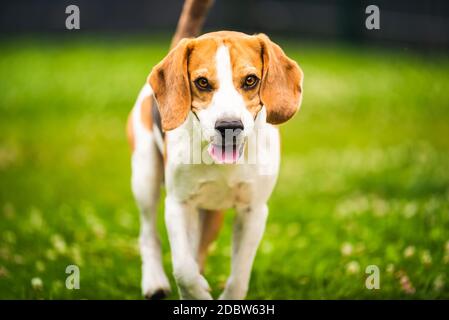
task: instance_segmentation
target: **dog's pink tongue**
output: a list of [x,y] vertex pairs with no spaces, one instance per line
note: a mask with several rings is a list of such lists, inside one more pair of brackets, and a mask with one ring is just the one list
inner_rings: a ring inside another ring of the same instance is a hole
[[223,163],[228,164],[237,162],[238,158],[238,152],[235,148],[231,146],[224,148],[212,144],[210,148],[209,147],[209,152],[212,158],[218,163]]

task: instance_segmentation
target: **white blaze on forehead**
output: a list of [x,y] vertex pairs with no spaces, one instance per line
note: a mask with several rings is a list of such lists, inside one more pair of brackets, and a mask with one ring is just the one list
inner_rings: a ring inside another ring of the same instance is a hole
[[231,86],[235,90],[233,87],[232,74],[232,68],[229,50],[224,44],[218,48],[216,55],[216,65],[217,75],[219,80],[220,90],[224,86]]
[[241,108],[246,106],[245,105],[243,98],[234,86],[231,61],[228,47],[222,45],[217,49],[216,58],[216,68],[218,83],[218,89],[215,93],[213,99],[213,104],[218,106],[220,109],[218,112],[230,113],[229,117],[240,117]]

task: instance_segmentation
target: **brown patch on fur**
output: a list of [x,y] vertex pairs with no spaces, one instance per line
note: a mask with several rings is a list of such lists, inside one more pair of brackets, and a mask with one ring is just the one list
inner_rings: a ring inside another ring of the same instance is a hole
[[152,110],[152,100],[153,102],[152,96],[148,96],[143,99],[141,106],[140,112],[140,118],[141,122],[145,129],[146,129],[151,132],[153,127]]
[[243,84],[248,76],[253,75],[262,80],[263,64],[260,52],[261,52],[261,47],[259,42],[255,36],[247,36],[245,37],[234,37],[227,40],[226,43],[229,49],[230,53],[234,85],[243,98],[248,111],[255,117],[260,110],[261,106],[261,102],[259,94],[260,83],[260,79],[255,86],[251,88],[244,88]]
[[155,66],[149,76],[148,80],[154,92],[155,97],[158,103],[159,111],[161,115],[162,130],[167,131],[176,128],[183,123],[187,116],[191,105],[191,99],[188,75],[187,71],[188,59],[191,49],[191,40],[187,39],[183,39],[159,64]]
[[163,155],[162,153],[164,167],[166,166],[167,160],[168,149],[167,146],[167,139],[165,135],[164,138],[164,147],[163,145],[164,150]]
[[133,122],[132,111],[131,111],[128,116],[127,123],[126,131],[127,133],[128,142],[132,152],[135,148],[135,139],[134,135]]
[[[218,84],[215,57],[219,42],[217,39],[207,38],[205,39],[199,39],[194,42],[189,61],[188,70],[190,78],[190,88],[192,96],[192,110],[194,111],[205,108],[210,104],[213,97],[214,90],[218,88],[219,82]],[[201,77],[206,77],[212,88],[212,90],[208,91],[198,89],[195,84],[195,80]]]
[[[145,129],[151,132],[153,125],[151,107],[152,109],[152,96],[148,96],[143,99],[140,109],[140,120]],[[135,147],[134,125],[133,112],[132,110],[128,116],[127,122],[127,126],[126,130],[127,132],[128,142],[130,146],[132,151],[134,151]]]
[[223,224],[224,218],[224,211],[214,210],[201,210],[201,223],[202,221],[201,230],[201,237],[199,246],[198,250],[198,261],[200,268],[202,274],[204,271],[205,263],[207,258],[208,250],[212,242],[216,239]]
[[302,90],[303,73],[296,62],[287,57],[281,48],[270,40],[266,35],[262,34],[257,36],[261,44],[263,60],[263,76],[260,91],[260,97],[267,110],[267,122],[274,124],[279,124],[288,120],[296,113],[300,106]]

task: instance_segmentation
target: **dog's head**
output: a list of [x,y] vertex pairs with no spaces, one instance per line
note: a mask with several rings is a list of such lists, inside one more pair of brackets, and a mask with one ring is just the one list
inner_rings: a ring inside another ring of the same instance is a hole
[[262,34],[252,36],[236,32],[223,31],[206,34],[194,39],[184,39],[157,65],[153,69],[149,77],[149,81],[158,103],[161,116],[162,126],[165,131],[175,129],[185,121],[189,112],[193,112],[199,120],[204,138],[209,144],[209,154],[218,162],[236,162],[241,155],[245,139],[254,128],[256,117],[264,105],[267,113],[266,121],[273,124],[280,124],[291,118],[299,108],[301,100],[303,73],[295,61],[288,58],[280,47],[271,41],[266,35]]

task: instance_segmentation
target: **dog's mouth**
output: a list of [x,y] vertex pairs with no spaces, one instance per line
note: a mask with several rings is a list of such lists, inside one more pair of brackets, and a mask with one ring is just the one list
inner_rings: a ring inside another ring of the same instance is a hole
[[225,145],[223,144],[219,145],[212,143],[209,145],[208,150],[209,154],[213,160],[217,163],[222,164],[231,164],[235,163],[239,160],[243,153],[244,149],[244,142],[238,144],[233,144]]

